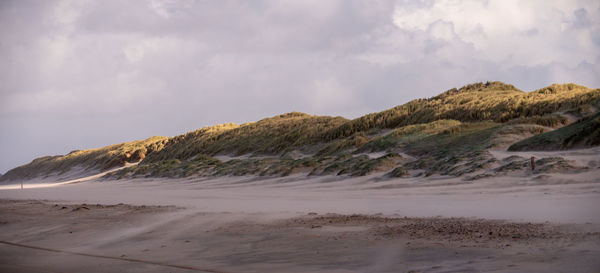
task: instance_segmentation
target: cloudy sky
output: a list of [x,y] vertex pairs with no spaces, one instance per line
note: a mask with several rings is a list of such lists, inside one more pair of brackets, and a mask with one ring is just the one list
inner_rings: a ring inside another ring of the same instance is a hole
[[416,98],[432,96],[445,90],[476,81],[501,80],[528,91],[556,83],[573,82],[596,88],[600,87],[600,1],[497,0],[357,1],[339,0],[251,1],[28,1],[0,1],[0,172],[30,161],[37,156],[63,154],[75,149],[90,148],[157,135],[172,136],[205,126],[226,122],[241,123],[295,110],[319,115],[339,115],[351,118],[392,107]]

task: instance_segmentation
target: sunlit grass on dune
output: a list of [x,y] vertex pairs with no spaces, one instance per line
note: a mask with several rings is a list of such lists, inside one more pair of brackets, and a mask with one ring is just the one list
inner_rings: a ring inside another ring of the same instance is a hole
[[[559,149],[573,146],[555,144],[572,135],[569,141],[580,146],[599,145],[600,141],[597,131],[585,129],[597,124],[597,119],[588,120],[600,107],[600,89],[591,89],[575,84],[556,84],[530,92],[524,92],[511,85],[498,82],[472,84],[451,89],[437,96],[425,99],[417,99],[384,111],[370,114],[351,120],[341,117],[317,116],[296,112],[292,112],[240,125],[229,123],[206,127],[172,138],[158,137],[108,146],[104,148],[76,151],[63,156],[52,156],[39,158],[26,165],[11,170],[0,179],[29,179],[34,177],[63,174],[78,167],[98,172],[123,165],[128,162],[140,162],[139,165],[113,173],[113,177],[163,176],[168,177],[241,175],[278,176],[304,172],[310,175],[334,174],[339,175],[366,175],[373,172],[388,172],[392,176],[402,176],[409,170],[422,169],[427,174],[461,175],[474,172],[492,163],[487,149],[507,146],[530,136],[545,133],[533,139],[520,142],[536,149]],[[399,153],[405,153],[417,158],[409,163],[405,158],[392,156]],[[232,156],[232,160],[217,160],[218,155]],[[467,169],[460,166],[469,162],[475,167]],[[573,120],[582,120],[565,127]],[[364,154],[379,153],[375,156]]]

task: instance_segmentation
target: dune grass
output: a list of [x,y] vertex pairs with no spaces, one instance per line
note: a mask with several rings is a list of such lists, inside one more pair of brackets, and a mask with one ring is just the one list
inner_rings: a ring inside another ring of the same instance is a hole
[[[24,179],[67,172],[76,166],[99,171],[141,160],[139,165],[115,173],[118,177],[161,176],[169,177],[238,175],[279,176],[302,172],[311,174],[364,175],[374,172],[388,172],[389,176],[403,176],[411,169],[424,169],[427,175],[435,174],[460,175],[481,169],[493,160],[487,151],[490,147],[506,146],[529,136],[541,134],[513,145],[510,149],[552,149],[599,145],[598,118],[584,118],[574,124],[566,126],[572,117],[586,117],[597,113],[600,108],[600,89],[591,89],[573,84],[556,84],[531,92],[524,92],[511,85],[498,82],[472,84],[452,89],[432,98],[415,100],[381,112],[370,114],[351,120],[342,117],[316,116],[295,112],[280,115],[241,125],[230,123],[207,127],[171,138],[159,137],[114,145],[98,149],[74,151],[67,155],[38,158],[29,164],[11,170],[0,179]],[[391,156],[374,159],[365,154],[385,151],[389,156],[402,151],[417,158],[408,164],[401,157]],[[223,162],[215,158],[216,155],[252,156]],[[254,158],[265,154],[270,158]],[[544,132],[560,128],[548,133]]]
[[288,152],[301,148],[306,145],[312,145],[319,141],[319,137],[322,132],[338,126],[347,121],[341,117],[313,116],[303,113],[294,112],[263,119],[257,122],[244,124],[240,126],[234,125],[224,125],[217,128],[209,127],[170,139],[166,149],[151,155],[146,161],[151,162],[172,158],[187,159],[197,154],[206,154],[210,155],[223,154],[243,155],[248,153],[261,154],[276,154]]
[[600,89],[593,90],[580,85],[570,84],[556,84],[531,92],[524,92],[512,86],[499,82],[488,82],[468,85],[458,89],[451,89],[437,96],[427,99],[417,99],[391,109],[377,113],[369,114],[346,123],[324,134],[323,139],[335,139],[352,135],[357,132],[364,131],[374,128],[395,128],[407,125],[427,123],[437,120],[452,119],[464,122],[471,122],[489,120],[497,122],[506,122],[514,119],[546,115],[561,111],[569,110],[588,104],[600,105]]
[[168,141],[167,137],[154,136],[148,139],[128,142],[107,146],[102,148],[83,150],[75,150],[66,155],[52,156],[48,156],[35,159],[31,163],[12,169],[0,178],[1,181],[19,179],[30,179],[35,177],[46,176],[52,174],[63,174],[77,167],[83,168],[87,170],[105,171],[114,167],[122,166],[126,163],[131,162],[137,162],[142,160],[150,153],[161,150]]
[[567,149],[577,147],[587,147],[600,145],[600,112],[592,116],[580,119],[576,122],[567,126],[548,132],[534,136],[518,142],[510,146],[507,150],[514,151],[548,150],[556,150]]
[[383,151],[398,147],[411,142],[417,141],[428,136],[439,133],[461,124],[461,122],[454,120],[439,120],[428,123],[403,126],[394,130],[388,134],[380,137],[376,137],[363,145],[355,151],[355,153],[376,152]]

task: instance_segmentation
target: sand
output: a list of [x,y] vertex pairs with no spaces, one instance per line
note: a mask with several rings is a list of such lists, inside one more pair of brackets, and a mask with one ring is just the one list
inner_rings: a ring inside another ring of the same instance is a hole
[[[519,171],[473,181],[457,178],[436,176],[381,180],[379,175],[353,178],[332,176],[308,177],[304,174],[281,178],[236,177],[177,179],[142,179],[109,181],[96,178],[22,189],[0,188],[0,272],[103,272],[431,272],[598,272],[600,268],[600,190],[600,169],[590,168],[584,171],[543,174]],[[599,159],[597,153],[581,151],[564,155],[583,164]],[[498,151],[497,157],[511,156]]]
[[0,205],[2,234],[0,238],[0,272],[81,272],[82,268],[87,272],[348,272],[474,272],[485,271],[514,272],[596,272],[600,265],[600,235],[598,225],[584,224],[518,223],[467,218],[409,218],[369,215],[310,214],[290,216],[255,213],[251,214],[195,212],[180,208],[172,207],[118,205],[63,205],[45,201],[2,201]]

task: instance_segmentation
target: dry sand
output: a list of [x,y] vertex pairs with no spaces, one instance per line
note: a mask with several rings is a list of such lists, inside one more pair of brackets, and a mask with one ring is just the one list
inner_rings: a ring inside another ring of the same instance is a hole
[[[474,181],[445,177],[411,178],[380,180],[377,175],[355,178],[294,176],[282,178],[258,179],[254,177],[237,177],[178,179],[143,179],[108,181],[92,179],[45,187],[0,189],[0,272],[105,272],[446,272],[600,272],[600,168],[580,172],[538,175],[520,171]],[[575,153],[565,155],[586,164],[599,158],[593,150],[579,156]],[[505,153],[495,153],[500,157],[510,156]]]
[[597,224],[512,223],[503,221],[459,218],[397,218],[377,216],[328,214],[320,215],[314,213],[287,218],[280,215],[193,212],[173,207],[114,205],[65,205],[36,201],[1,201],[0,206],[0,222],[2,233],[0,243],[0,272],[82,272],[158,272],[421,272],[596,272],[600,265],[600,235]]

